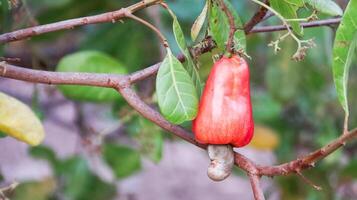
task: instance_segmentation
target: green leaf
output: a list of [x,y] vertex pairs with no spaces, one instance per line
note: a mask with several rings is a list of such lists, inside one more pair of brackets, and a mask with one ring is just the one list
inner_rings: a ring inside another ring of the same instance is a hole
[[2,19],[0,19],[1,24],[0,29],[1,32],[5,32],[9,30],[11,27],[11,17],[10,4],[9,6],[10,1],[6,0],[0,0],[0,7],[1,5],[0,11],[0,15]]
[[193,60],[189,50],[187,46],[185,38],[181,27],[178,21],[176,16],[172,13],[173,21],[173,30],[175,38],[180,49],[183,54],[185,55],[186,61],[184,66],[189,73],[195,86],[197,92],[199,97],[201,94],[201,83],[198,70],[196,65]]
[[253,105],[253,111],[254,121],[257,123],[269,122],[275,119],[278,119],[281,113],[282,109],[281,105],[275,100],[272,97],[269,93],[263,92],[259,92],[259,91],[254,93],[252,97]]
[[27,199],[46,200],[51,199],[51,197],[55,191],[56,189],[56,183],[54,179],[52,178],[46,178],[46,179],[39,181],[32,181],[24,182],[17,186],[15,190],[13,195],[11,195],[11,200],[22,200]]
[[12,97],[0,92],[0,131],[6,134],[19,140],[34,146],[42,142],[45,136],[44,129],[40,121],[31,109],[27,105]]
[[287,3],[300,7],[304,6],[305,2],[304,4],[304,0],[285,0]]
[[0,138],[3,138],[8,136],[4,133],[0,131]]
[[63,181],[63,185],[62,192],[66,198],[64,199],[88,200],[107,199],[111,199],[115,196],[116,192],[115,186],[105,182],[91,172],[87,162],[84,158],[78,156],[74,156],[62,162],[61,167],[62,167],[58,178]]
[[207,21],[209,2],[211,1],[207,0],[203,9],[200,14],[196,19],[194,22],[194,23],[191,28],[191,37],[193,41],[198,41],[196,40],[197,38],[204,39],[199,37],[200,33],[204,33],[203,34],[206,32],[205,23]]
[[132,137],[139,143],[139,149],[140,153],[154,162],[157,163],[161,160],[162,156],[163,141],[163,137],[161,129],[150,121],[144,118],[140,117],[135,117],[127,126],[127,130]]
[[60,175],[63,177],[65,185],[64,188],[64,194],[71,199],[78,199],[78,198],[85,188],[82,187],[87,184],[88,184],[90,173],[87,163],[83,158],[77,157],[73,157],[63,162],[62,174]]
[[[226,15],[222,10],[219,5],[215,4],[217,3],[212,3],[212,7],[210,8],[209,25],[210,29],[210,33],[217,44],[218,47],[222,52],[225,48],[225,46],[229,36],[229,29],[230,31],[229,21]],[[234,8],[228,0],[224,0],[225,3],[229,10],[233,15],[235,23],[237,30],[234,35],[234,39],[235,49],[239,50],[243,49],[244,51],[246,48],[246,41],[245,34],[244,32],[242,23],[237,13]]]
[[105,160],[107,163],[112,169],[117,178],[124,178],[133,174],[141,169],[141,165],[140,154],[135,150],[131,148],[124,146],[116,144],[105,144],[104,149],[103,155]]
[[[35,157],[44,159],[50,162],[57,180],[60,180],[61,184],[57,186],[56,190],[62,193],[66,198],[64,199],[88,200],[107,199],[111,199],[115,196],[116,192],[115,186],[111,184],[105,182],[91,172],[88,165],[87,161],[83,158],[78,156],[71,157],[65,160],[59,160],[56,156],[54,152],[50,149],[44,146],[40,146],[38,147],[34,147],[30,149],[31,155]],[[39,199],[37,198],[29,198],[32,199]],[[18,199],[24,199],[23,197]]]
[[158,99],[158,103],[161,111],[165,118],[172,123],[177,124],[194,119],[197,113],[198,105],[198,99],[195,87],[193,83],[191,78],[180,62],[172,53],[170,49],[167,49],[167,54],[160,67],[157,75],[156,82],[156,88]]
[[329,0],[304,0],[315,9],[320,12],[331,16],[341,16],[343,15],[343,11],[342,10],[339,6],[339,5],[334,2],[335,1]]
[[[57,67],[57,71],[62,72],[80,72],[101,73],[124,74],[126,73],[126,70],[121,63],[120,63],[106,54],[96,51],[82,51],[72,54],[68,55],[61,59]],[[110,102],[115,101],[120,99],[121,97],[118,92],[113,89],[109,88],[104,88],[89,86],[76,86],[60,85],[58,87],[63,94],[67,97],[71,99],[80,101],[103,102]]]
[[348,116],[349,112],[347,96],[348,70],[351,64],[352,58],[355,54],[354,55],[354,50],[357,44],[357,0],[351,0],[347,6],[341,22],[336,32],[333,50],[333,72],[334,80],[338,98],[347,116]]
[[[291,3],[291,0],[290,2],[279,0],[270,0],[270,6],[275,10],[281,14],[285,19],[294,19],[298,18],[297,11],[300,6],[299,2],[295,3]],[[302,35],[303,31],[304,30],[300,27],[299,22],[293,21],[288,23],[291,25],[294,32],[300,35]]]

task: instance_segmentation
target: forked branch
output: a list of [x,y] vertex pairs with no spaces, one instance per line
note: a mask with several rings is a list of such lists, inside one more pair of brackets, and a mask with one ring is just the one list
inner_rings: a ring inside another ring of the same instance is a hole
[[[94,86],[111,88],[116,89],[133,108],[143,116],[156,124],[162,128],[187,141],[201,148],[206,148],[206,145],[199,144],[195,140],[192,133],[179,126],[171,124],[157,111],[140,99],[136,92],[131,88],[133,84],[148,77],[155,75],[159,69],[160,63],[151,66],[128,75],[98,74],[91,73],[61,72],[52,72],[28,69],[8,64],[4,58],[5,62],[0,62],[0,77],[4,77],[36,83],[51,84],[65,84]],[[256,200],[260,200],[264,199],[263,191],[259,185],[260,176],[273,176],[293,174],[314,166],[316,162],[324,158],[342,146],[347,142],[356,138],[357,134],[357,128],[338,138],[325,146],[309,154],[292,161],[276,166],[261,166],[255,163],[241,154],[235,152],[235,164],[247,173],[250,179],[254,195]],[[138,21],[148,26],[156,32],[160,32],[154,27],[153,27],[145,21],[132,15],[136,11],[161,2],[161,0],[144,0],[131,6],[115,11],[97,15],[67,20],[45,25],[36,26],[0,35],[0,44],[28,38],[36,35],[68,29],[84,25],[91,24],[109,22],[114,22],[125,17],[129,17]],[[279,26],[253,27],[263,19],[267,8],[263,6],[256,15],[246,24],[245,29],[246,34],[284,30],[291,31],[289,25]],[[231,26],[227,49],[231,50],[235,30],[234,19],[232,15],[222,1],[218,0],[221,4],[222,8],[225,10]],[[211,50],[216,47],[213,40],[208,38],[204,47],[198,46],[190,51],[197,56]],[[300,24],[304,27],[326,26],[339,23],[341,18],[310,22]],[[165,46],[166,39],[158,33],[158,34]],[[178,58],[182,63],[184,60],[184,56],[179,54]]]

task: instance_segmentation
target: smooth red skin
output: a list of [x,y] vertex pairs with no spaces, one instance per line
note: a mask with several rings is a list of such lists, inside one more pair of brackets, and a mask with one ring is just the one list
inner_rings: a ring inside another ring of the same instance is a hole
[[198,142],[205,144],[230,144],[236,147],[241,147],[247,145],[251,140],[253,135],[254,127],[250,94],[249,71],[249,67],[244,59],[236,55],[229,58],[223,57],[214,64],[207,81],[203,92],[199,106],[198,114],[196,118],[193,122],[193,131]]

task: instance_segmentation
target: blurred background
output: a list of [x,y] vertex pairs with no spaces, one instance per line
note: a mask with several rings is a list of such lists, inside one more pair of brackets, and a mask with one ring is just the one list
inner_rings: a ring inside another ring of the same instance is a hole
[[[47,134],[44,143],[37,147],[31,147],[10,137],[1,136],[0,143],[0,187],[4,187],[16,181],[19,185],[10,197],[15,200],[80,199],[92,200],[103,199],[135,200],[168,199],[225,199],[253,199],[250,184],[245,174],[239,169],[225,181],[218,183],[211,182],[206,175],[208,160],[206,152],[165,132],[133,111],[117,94],[107,94],[100,98],[91,89],[77,90],[79,86],[63,88],[0,78],[0,91],[15,97],[29,105],[42,120]],[[272,48],[266,47],[269,42],[278,38],[280,32],[247,35],[247,52],[250,56],[251,82],[254,116],[256,126],[254,140],[249,146],[236,150],[260,164],[271,165],[289,161],[322,146],[340,135],[343,124],[343,111],[337,99],[332,77],[332,49],[335,27],[304,28],[304,39],[314,38],[317,46],[309,51],[304,61],[295,63],[290,58],[296,49],[295,42],[288,39],[281,44],[282,51],[275,55]],[[164,55],[157,38],[150,30],[134,21],[126,20],[121,22],[87,26],[46,34],[29,39],[0,46],[0,56],[20,58],[14,64],[30,68],[54,71],[62,57],[77,52],[90,51],[115,61],[121,71],[133,72],[159,62]],[[321,199],[346,200],[357,199],[357,142],[352,142],[317,164],[314,168],[303,173],[315,183],[323,187],[323,191],[316,191],[297,176],[262,178],[262,185],[267,199],[300,199],[317,200]],[[1,33],[26,27],[115,10],[132,4],[138,1],[102,0],[35,0],[1,0],[0,29]],[[204,0],[168,0],[167,2],[178,18],[190,44],[190,27],[204,6]],[[170,16],[157,5],[136,13],[157,26],[167,36],[175,54],[179,53],[173,37]],[[351,66],[349,84],[349,99],[351,108],[350,127],[357,127],[357,78],[356,59]],[[146,102],[155,105],[154,79],[150,78],[136,85],[136,90]],[[251,1],[232,1],[243,22],[247,22],[258,9]],[[199,57],[201,78],[205,80],[211,68],[214,51]],[[258,25],[281,24],[274,16]],[[344,9],[347,1],[335,1]],[[92,65],[98,68],[101,62],[93,61]],[[91,94],[87,99],[81,98],[85,94]],[[306,9],[301,9],[301,14],[306,15]],[[318,15],[322,20],[328,16]],[[190,128],[190,123],[185,123],[185,127]]]

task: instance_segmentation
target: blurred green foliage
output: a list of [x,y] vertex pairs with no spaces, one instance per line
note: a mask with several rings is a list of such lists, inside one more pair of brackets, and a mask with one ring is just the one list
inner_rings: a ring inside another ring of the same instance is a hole
[[7,137],[7,135],[2,132],[0,132],[0,138]]
[[162,130],[157,126],[148,120],[144,118],[140,117],[135,117],[134,119],[130,121],[127,125],[126,130],[131,137],[139,144],[139,152],[144,156],[156,163],[157,163],[161,160],[162,156],[163,140]]
[[[332,78],[332,43],[335,31],[331,28],[320,27],[304,29],[304,38],[314,38],[316,47],[308,51],[305,60],[301,62],[294,62],[290,58],[296,49],[295,43],[288,39],[281,44],[282,50],[275,55],[273,49],[266,47],[269,42],[278,38],[280,33],[260,33],[247,36],[247,52],[250,56],[251,82],[254,117],[256,122],[272,128],[278,133],[281,142],[275,153],[279,162],[289,161],[302,154],[300,150],[310,151],[327,143],[341,134],[343,119],[343,111],[338,102]],[[131,20],[120,22],[86,26],[64,31],[37,36],[30,40],[32,45],[43,44],[51,45],[55,42],[66,42],[66,38],[73,37],[75,42],[67,44],[72,47],[72,51],[93,50],[104,52],[123,64],[129,73],[158,62],[161,58],[158,38],[147,28]],[[115,194],[115,186],[102,180],[91,171],[86,160],[80,155],[60,160],[51,149],[39,146],[31,149],[31,155],[49,161],[55,174],[54,180],[23,183],[16,191],[14,199],[53,199],[58,192],[71,199],[111,199]],[[280,188],[282,199],[332,199],[341,199],[335,191],[339,184],[356,179],[357,160],[353,156],[356,152],[356,142],[347,145],[348,150],[338,151],[318,164],[316,168],[306,173],[309,178],[323,186],[325,192],[321,193],[315,192],[308,184],[302,184],[302,180],[293,176],[276,178],[276,182]],[[163,135],[160,129],[145,119],[134,117],[126,121],[128,136],[139,145],[135,149],[114,143],[106,143],[103,147],[103,157],[118,178],[122,179],[138,172],[141,168],[141,155],[155,162],[159,162],[162,156]],[[138,2],[132,0],[124,1],[112,0],[92,1],[84,0],[44,0],[30,1],[25,1],[32,15],[42,24],[114,10]],[[190,27],[203,8],[204,0],[183,0],[177,1],[169,0],[168,4],[177,16],[187,40],[191,46]],[[349,97],[351,126],[357,126],[357,106],[353,106],[357,100],[357,67],[354,59],[350,72]],[[167,37],[175,53],[179,52],[172,31],[172,18],[160,8],[159,16],[161,20],[160,28]],[[246,1],[231,1],[244,24],[254,14],[257,6]],[[1,0],[0,23],[0,32],[7,32],[15,22],[11,20],[8,0]],[[212,64],[212,52],[199,57],[201,79],[205,81]],[[261,25],[275,25],[281,22],[272,16]],[[139,11],[139,16],[153,21],[146,11]],[[48,181],[54,182],[53,188],[48,188]],[[306,10],[302,9],[297,12],[306,15]],[[116,105],[120,110],[124,105]],[[327,17],[320,14],[321,19]],[[72,52],[57,52],[67,54]]]
[[[16,191],[14,199],[47,199],[50,197],[56,199],[61,198],[55,195],[62,195],[67,199],[89,200],[106,199],[112,199],[116,194],[116,190],[115,185],[103,181],[91,171],[87,162],[84,157],[79,156],[74,156],[64,159],[59,159],[53,151],[47,147],[43,146],[30,148],[30,154],[34,157],[48,161],[54,171],[55,179],[46,179],[41,182],[22,183]],[[46,182],[50,180],[52,184]],[[43,191],[38,193],[37,190]]]
[[[126,69],[121,63],[117,61],[113,58],[101,52],[97,51],[88,51],[80,51],[76,53],[65,56],[61,60],[56,68],[58,72],[78,72],[99,73],[106,74],[104,73],[116,74],[121,75],[126,74]],[[96,102],[107,102],[120,101],[121,97],[114,89],[110,88],[105,88],[86,86],[76,86],[60,85],[58,87],[63,94],[70,99],[79,101]]]
[[133,174],[141,169],[141,163],[140,156],[139,152],[135,150],[130,147],[121,145],[114,143],[108,143],[104,145],[103,155],[105,160],[112,169],[114,173],[117,178],[124,178],[128,176]]

